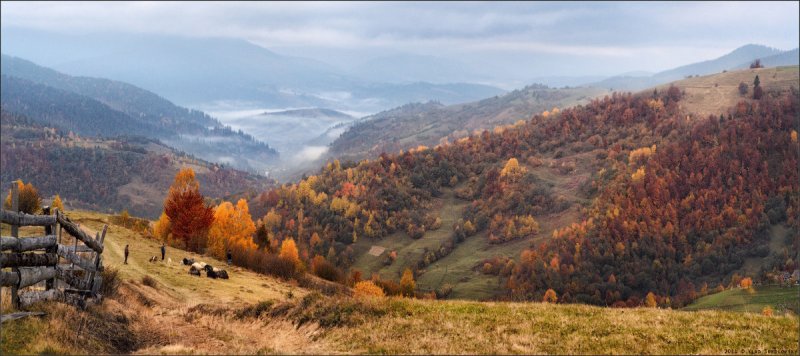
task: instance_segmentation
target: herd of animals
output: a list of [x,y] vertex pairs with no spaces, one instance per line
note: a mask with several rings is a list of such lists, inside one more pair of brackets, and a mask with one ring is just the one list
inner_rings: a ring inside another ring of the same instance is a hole
[[204,262],[196,262],[192,259],[187,258],[183,258],[183,264],[190,266],[189,270],[189,274],[194,275],[199,277],[202,271],[205,271],[208,278],[217,279],[215,278],[228,279],[229,277],[227,271],[222,269],[216,268]]
[[[190,266],[189,270],[189,274],[196,276],[201,276],[201,272],[205,271],[208,278],[217,279],[217,278],[224,279],[229,279],[228,272],[222,269],[216,268],[204,262],[196,262],[192,259],[187,258],[183,258],[183,264]],[[154,263],[158,260],[156,256],[152,256],[149,260],[150,263]],[[168,259],[168,264],[172,263],[172,259]]]

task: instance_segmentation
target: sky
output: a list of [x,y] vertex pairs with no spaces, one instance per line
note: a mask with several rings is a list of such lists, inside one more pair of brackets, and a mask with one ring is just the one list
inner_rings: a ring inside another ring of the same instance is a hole
[[744,44],[755,43],[786,50],[798,47],[800,27],[798,2],[578,2],[465,2],[128,2],[2,2],[0,28],[12,27],[75,34],[98,33],[137,33],[198,37],[220,37],[244,39],[282,54],[312,57],[342,67],[371,58],[400,54],[428,55],[462,61],[477,66],[501,68],[530,65],[548,68],[528,71],[533,75],[612,75],[634,70],[656,72],[700,60],[716,58]]

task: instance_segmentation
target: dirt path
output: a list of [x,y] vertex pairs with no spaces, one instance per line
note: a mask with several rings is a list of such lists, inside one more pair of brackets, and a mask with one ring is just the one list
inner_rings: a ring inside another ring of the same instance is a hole
[[[132,352],[138,354],[203,354],[212,353],[235,354],[296,353],[329,354],[336,349],[325,342],[315,340],[320,332],[316,325],[305,325],[298,328],[289,321],[266,318],[249,318],[239,319],[234,316],[236,311],[262,301],[283,301],[304,296],[308,291],[270,277],[232,266],[212,258],[168,247],[166,254],[173,262],[147,262],[150,256],[156,255],[160,258],[160,242],[143,237],[127,228],[110,224],[104,243],[104,266],[118,268],[123,282],[118,295],[105,301],[103,307],[116,314],[124,314],[131,322],[131,328],[145,346]],[[180,261],[184,256],[228,269],[232,278],[226,280],[216,280],[188,275],[188,266],[183,266]],[[87,212],[75,212],[70,215],[88,235],[94,236],[108,222],[102,216]],[[154,286],[143,285],[142,279],[146,275],[157,281]],[[123,264],[125,244],[130,246],[129,264]]]

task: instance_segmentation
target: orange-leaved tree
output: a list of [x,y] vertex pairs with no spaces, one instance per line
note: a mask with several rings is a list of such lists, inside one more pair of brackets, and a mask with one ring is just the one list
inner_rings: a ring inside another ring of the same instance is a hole
[[[17,180],[16,182],[18,189],[18,211],[20,211],[29,214],[34,214],[39,212],[41,205],[41,199],[37,190],[30,182],[24,185],[22,180]],[[4,204],[5,209],[11,209],[12,201],[12,193],[10,189],[9,191]]]
[[244,251],[258,249],[252,238],[256,229],[249,212],[249,208],[245,199],[240,199],[237,203],[235,207],[229,202],[223,202],[214,209],[214,220],[209,231],[208,238],[208,253],[217,258],[224,259],[228,249],[233,248]]
[[552,289],[548,289],[545,293],[543,298],[543,302],[550,303],[556,303],[557,301],[557,297],[556,292]]
[[354,289],[353,295],[357,298],[372,297],[381,297],[385,296],[383,289],[371,281],[360,281],[355,284]]
[[184,168],[179,171],[170,189],[164,204],[164,210],[171,223],[171,232],[175,242],[181,247],[186,248],[192,251],[199,252],[206,246],[207,233],[214,219],[214,210],[205,204],[204,199],[199,190],[199,184],[196,179],[194,171],[190,168]]
[[740,283],[739,282],[741,288],[746,289],[751,288],[752,286],[752,280],[750,277],[746,277],[741,280]]

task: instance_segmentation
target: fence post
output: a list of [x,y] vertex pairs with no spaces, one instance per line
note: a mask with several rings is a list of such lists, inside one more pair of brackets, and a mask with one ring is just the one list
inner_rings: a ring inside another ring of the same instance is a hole
[[[44,227],[45,231],[45,236],[53,235],[55,230],[55,225],[48,225]],[[55,278],[46,280],[45,285],[45,290],[50,290],[54,288]],[[46,249],[46,253],[57,253],[57,244]],[[51,215],[51,207],[47,206],[43,208],[43,215]],[[58,264],[58,256],[56,262],[56,267]],[[58,209],[53,209],[56,210]]]
[[[18,186],[16,181],[11,183],[11,210],[15,212],[19,211],[19,191]],[[19,299],[18,290],[17,286],[12,286],[11,289],[12,306],[16,309],[19,309]],[[11,224],[11,233],[12,237],[19,238],[19,229],[17,225]],[[19,274],[19,268],[13,267],[11,272]]]
[[[96,292],[95,284],[95,280],[96,272],[89,273],[89,278],[87,282],[89,282],[90,289],[92,292]],[[96,239],[100,242],[101,246],[104,241],[106,234],[108,226],[104,225],[102,232],[102,236],[99,232]],[[101,252],[95,252],[95,259],[94,264],[96,269],[99,269],[101,262]]]

